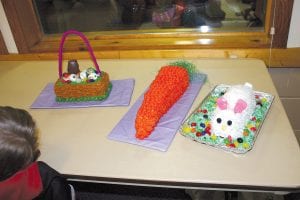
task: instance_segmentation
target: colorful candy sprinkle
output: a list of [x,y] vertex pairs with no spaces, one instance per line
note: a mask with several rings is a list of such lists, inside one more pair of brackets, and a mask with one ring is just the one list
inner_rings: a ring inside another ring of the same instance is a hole
[[216,140],[217,138],[217,137],[214,133],[211,137],[212,140]]
[[191,128],[187,125],[184,125],[182,129],[183,133],[187,134],[191,132]]

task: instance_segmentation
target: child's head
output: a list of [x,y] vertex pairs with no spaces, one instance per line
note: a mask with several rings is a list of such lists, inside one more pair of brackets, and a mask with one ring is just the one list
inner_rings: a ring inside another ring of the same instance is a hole
[[35,161],[40,154],[38,148],[37,133],[35,123],[32,117],[27,111],[10,107],[6,107],[0,106],[0,180],[6,179],[20,170],[27,167],[31,163]]

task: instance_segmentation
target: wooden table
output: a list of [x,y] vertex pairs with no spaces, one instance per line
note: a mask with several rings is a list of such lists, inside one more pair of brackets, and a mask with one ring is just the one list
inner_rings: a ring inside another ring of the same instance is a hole
[[[155,77],[160,67],[166,64],[171,60],[105,60],[99,62],[100,68],[110,74],[111,79],[118,79],[135,78],[135,86],[130,105],[126,107],[104,107],[65,109],[29,109],[30,106],[47,83],[55,81],[58,76],[57,61],[0,61],[0,104],[23,108],[29,111],[35,119],[40,130],[40,146],[42,154],[40,160],[44,161],[73,180],[89,181],[141,185],[149,185],[185,188],[204,188],[285,192],[300,190],[300,153],[299,146],[281,102],[264,63],[258,60],[221,60],[189,60],[198,66],[199,71],[207,74],[208,78],[191,108],[190,113],[217,84],[240,84],[246,82],[252,83],[255,90],[275,94],[275,99],[257,138],[253,149],[244,155],[237,155],[194,142],[177,133],[167,152],[162,152],[107,139],[109,133],[133,104]],[[91,64],[90,61],[81,61],[79,65]]]

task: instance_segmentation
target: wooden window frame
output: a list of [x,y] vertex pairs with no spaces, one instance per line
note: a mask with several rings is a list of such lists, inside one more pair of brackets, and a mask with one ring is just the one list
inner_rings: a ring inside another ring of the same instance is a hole
[[[86,33],[95,51],[150,50],[166,50],[199,49],[215,49],[262,48],[269,48],[272,40],[272,48],[286,48],[293,4],[293,0],[269,0],[267,6],[265,29],[263,32],[234,32],[228,33],[224,32],[202,33],[187,32],[173,33],[167,31],[163,34],[153,33],[141,33],[137,34],[129,31],[117,32],[109,32],[109,35],[95,32]],[[42,31],[40,25],[36,16],[32,0],[1,0],[9,22],[18,50],[20,54],[33,53],[42,53],[57,52],[60,34],[47,36]],[[65,45],[65,51],[85,51],[85,45],[75,36],[68,38],[73,42]],[[275,34],[272,38],[270,35],[270,29],[274,24]],[[200,43],[204,39],[210,43]]]

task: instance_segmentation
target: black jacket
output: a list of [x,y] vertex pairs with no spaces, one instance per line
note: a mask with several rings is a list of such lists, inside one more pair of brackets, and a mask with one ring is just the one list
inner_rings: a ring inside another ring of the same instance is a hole
[[33,200],[70,200],[72,199],[71,192],[71,188],[66,179],[58,172],[49,166],[45,163],[40,161],[38,161],[38,165],[40,174],[42,180],[43,188],[42,193],[36,198]]

